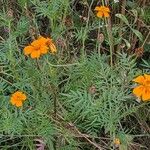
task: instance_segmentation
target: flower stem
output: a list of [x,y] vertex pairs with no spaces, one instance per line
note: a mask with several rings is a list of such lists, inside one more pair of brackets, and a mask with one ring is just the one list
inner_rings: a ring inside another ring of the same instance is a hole
[[36,63],[38,70],[41,70],[40,63],[39,65],[39,61],[40,60],[36,59]]
[[109,43],[110,47],[110,65],[113,66],[113,59],[114,47],[113,38],[111,24],[109,17],[107,20],[105,18],[106,25],[107,23],[106,28],[108,36]]
[[[105,21],[107,33],[110,47],[110,64],[112,68],[113,64],[113,60],[114,46],[113,37],[112,33],[111,20],[110,18],[106,19],[105,17]],[[104,4],[108,5],[108,1],[104,0],[102,0],[102,4],[104,5]]]

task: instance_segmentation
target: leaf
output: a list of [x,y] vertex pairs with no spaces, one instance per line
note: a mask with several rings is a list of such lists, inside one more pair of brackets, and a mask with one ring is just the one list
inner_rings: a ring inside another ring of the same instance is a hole
[[124,15],[120,14],[116,14],[115,16],[121,19],[125,24],[129,26],[129,23],[127,19]]
[[116,14],[115,16],[119,18],[127,25],[128,25],[133,32],[140,40],[141,41],[143,41],[143,35],[141,34],[142,33],[137,30],[132,28],[129,23],[127,19],[124,15],[120,14]]
[[135,29],[131,28],[131,29],[136,36],[141,40],[139,41],[143,41],[143,37],[142,33]]
[[131,45],[128,40],[127,40],[123,38],[124,41],[128,49],[132,46]]
[[29,0],[19,0],[18,2],[19,4],[22,8],[25,7],[25,6],[28,1]]
[[137,22],[138,17],[138,13],[136,9],[132,9],[131,11],[133,14],[135,18],[134,21],[133,25],[134,24]]

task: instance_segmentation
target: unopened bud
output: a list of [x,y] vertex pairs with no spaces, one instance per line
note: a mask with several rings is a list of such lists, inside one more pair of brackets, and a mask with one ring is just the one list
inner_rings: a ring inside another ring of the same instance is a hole
[[104,37],[103,33],[99,33],[101,34],[98,34],[97,41],[98,39],[98,42],[102,43],[104,41]]

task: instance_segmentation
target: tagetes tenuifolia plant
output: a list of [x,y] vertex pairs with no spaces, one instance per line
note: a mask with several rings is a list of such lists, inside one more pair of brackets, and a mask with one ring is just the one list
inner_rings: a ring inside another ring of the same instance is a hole
[[138,86],[133,89],[133,94],[139,98],[144,101],[149,101],[150,99],[150,75],[146,74],[142,75],[144,76],[141,75],[132,80],[140,85],[138,85]]
[[47,38],[45,38],[41,36],[40,35],[38,39],[33,41],[30,45],[25,47],[24,50],[24,54],[26,55],[30,55],[31,57],[31,58],[35,59],[33,58],[38,58],[42,55],[48,53],[49,50],[52,54],[56,53],[57,50],[55,45],[52,40],[53,39]]
[[101,18],[105,17],[103,18],[107,17],[105,18],[110,17],[110,11],[109,7],[103,6],[96,6],[94,10],[97,11],[97,15],[96,13],[97,17]]
[[17,91],[11,95],[10,102],[11,104],[17,107],[21,107],[22,106],[24,101],[28,98],[26,96],[23,92],[19,91]]

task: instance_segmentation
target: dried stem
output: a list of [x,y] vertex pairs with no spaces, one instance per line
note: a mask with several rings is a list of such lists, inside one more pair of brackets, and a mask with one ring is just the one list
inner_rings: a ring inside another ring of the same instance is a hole
[[[119,12],[123,15],[125,15],[125,9],[124,9],[126,5],[126,0],[122,0],[121,7],[121,12]],[[120,18],[120,23],[119,28],[120,26],[119,31],[119,36],[120,38],[122,36],[122,32],[123,22]],[[118,44],[117,48],[117,52],[120,52],[120,45]]]
[[42,71],[41,70],[41,68],[39,62],[39,61],[40,60],[36,59],[36,63],[38,70]]
[[141,47],[144,47],[145,44],[150,35],[150,30],[146,37]]
[[[133,49],[137,48],[135,47],[137,42],[137,36],[135,34],[132,41],[132,49]],[[140,31],[141,25],[141,24],[138,20],[137,25],[137,26],[136,30]],[[146,0],[143,0],[141,4],[141,6],[144,6],[146,2]]]
[[[72,123],[67,123],[66,127],[67,126],[68,127],[69,125],[69,129],[73,129],[71,130],[78,135],[80,137],[82,137],[92,145],[98,149],[98,150],[102,150],[102,148],[96,143],[90,140],[88,135],[81,133],[77,127]],[[63,117],[61,115],[57,114],[58,118],[64,121]]]
[[[105,17],[105,23],[107,24],[106,28],[108,36],[110,48],[110,64],[112,68],[113,64],[113,58],[114,48],[114,44],[112,32],[111,18],[112,17],[110,17],[106,19]],[[104,4],[108,5],[109,3],[109,1],[108,0],[104,2],[104,0],[102,2],[103,6]]]

